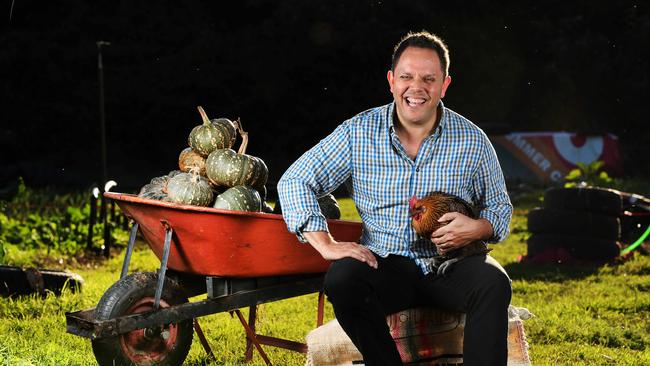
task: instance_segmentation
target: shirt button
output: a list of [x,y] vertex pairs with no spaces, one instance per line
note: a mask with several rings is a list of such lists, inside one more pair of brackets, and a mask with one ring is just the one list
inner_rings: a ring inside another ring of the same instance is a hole
[[419,166],[417,169],[416,167],[416,172],[419,172],[420,171]]

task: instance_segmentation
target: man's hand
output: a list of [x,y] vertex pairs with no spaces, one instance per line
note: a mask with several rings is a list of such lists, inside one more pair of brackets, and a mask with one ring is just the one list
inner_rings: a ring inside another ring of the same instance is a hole
[[304,232],[303,235],[309,242],[321,255],[325,260],[336,260],[346,257],[350,257],[366,263],[370,266],[376,269],[377,267],[377,261],[373,253],[366,247],[354,242],[338,242],[333,239],[329,233],[322,231],[318,231],[316,232]]
[[493,234],[493,229],[491,223],[487,220],[482,218],[478,219],[474,219],[457,212],[449,212],[440,217],[439,222],[449,222],[431,234],[432,243],[436,244],[438,252],[442,255],[450,251],[461,248],[476,240],[482,240],[489,239]]

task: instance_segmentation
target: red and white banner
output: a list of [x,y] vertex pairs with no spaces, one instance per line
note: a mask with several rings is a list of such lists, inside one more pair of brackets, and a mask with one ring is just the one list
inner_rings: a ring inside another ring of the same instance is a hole
[[594,135],[586,135],[564,132],[514,132],[505,135],[489,136],[494,146],[506,178],[510,180],[551,183],[556,182],[562,182],[569,171],[577,167],[577,163],[589,164],[596,161],[601,160],[605,163],[604,170],[614,177],[622,174],[622,166],[619,155],[618,139],[614,134]]

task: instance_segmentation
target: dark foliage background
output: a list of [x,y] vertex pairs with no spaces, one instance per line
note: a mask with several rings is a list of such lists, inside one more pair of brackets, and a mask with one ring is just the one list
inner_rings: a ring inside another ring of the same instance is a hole
[[269,167],[271,183],[275,182],[291,162],[345,119],[368,108],[391,101],[385,77],[393,45],[409,30],[430,30],[445,39],[451,48],[452,85],[444,102],[491,133],[533,130],[562,130],[595,133],[612,132],[619,136],[626,175],[650,176],[646,103],[649,70],[646,54],[650,41],[650,19],[645,2],[523,0],[459,2],[423,1],[359,1],[243,0],[235,2],[201,1],[55,1],[4,0],[0,15],[6,21],[0,36],[0,88],[2,181],[6,182],[21,174],[30,186],[48,185],[84,188],[99,180],[101,164],[96,40],[112,42],[103,52],[108,146],[108,175],[119,182],[120,192],[138,188],[151,178],[176,168],[178,154],[187,144],[187,134],[201,121],[195,107],[202,104],[211,117],[240,118],[251,137],[248,153],[263,158]]

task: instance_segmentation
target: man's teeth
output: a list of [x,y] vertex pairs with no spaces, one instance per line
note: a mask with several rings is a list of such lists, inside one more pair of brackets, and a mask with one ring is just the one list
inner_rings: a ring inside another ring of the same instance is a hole
[[411,106],[414,106],[422,104],[425,102],[425,99],[419,98],[406,98],[406,102]]

